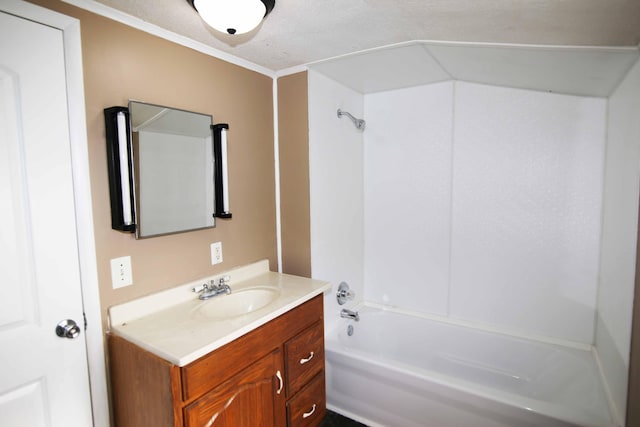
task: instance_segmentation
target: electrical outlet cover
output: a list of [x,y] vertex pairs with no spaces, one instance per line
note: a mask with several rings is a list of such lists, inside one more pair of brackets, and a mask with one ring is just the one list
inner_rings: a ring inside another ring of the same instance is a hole
[[219,264],[223,262],[222,248],[222,244],[221,242],[211,243],[211,261],[212,265],[214,265]]
[[111,266],[112,284],[114,289],[115,289],[131,285],[133,284],[132,277],[131,258],[130,256],[126,256],[113,259],[111,259]]

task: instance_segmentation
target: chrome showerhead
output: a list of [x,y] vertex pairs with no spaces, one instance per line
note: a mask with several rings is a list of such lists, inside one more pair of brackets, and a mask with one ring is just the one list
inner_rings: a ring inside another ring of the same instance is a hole
[[365,120],[356,118],[348,112],[339,109],[338,108],[337,113],[338,118],[340,118],[344,115],[350,118],[354,124],[355,128],[359,130],[364,131],[366,126],[366,124]]

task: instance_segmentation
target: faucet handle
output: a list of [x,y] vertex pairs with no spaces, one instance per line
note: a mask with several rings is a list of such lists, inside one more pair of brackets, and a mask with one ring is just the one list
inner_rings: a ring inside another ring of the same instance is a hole
[[193,291],[191,292],[197,293],[202,292],[208,289],[209,289],[209,287],[207,283],[205,283],[198,286],[193,287],[191,290]]
[[341,282],[339,285],[337,295],[336,293],[337,300],[340,305],[344,305],[345,304],[347,300],[351,300],[354,298],[355,294],[354,292],[350,290],[348,284],[345,282]]
[[221,286],[228,285],[231,279],[232,278],[228,275],[225,275],[219,279],[219,285]]

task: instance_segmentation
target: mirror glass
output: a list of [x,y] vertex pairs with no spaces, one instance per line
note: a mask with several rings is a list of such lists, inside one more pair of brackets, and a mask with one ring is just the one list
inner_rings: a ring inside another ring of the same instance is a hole
[[137,224],[135,237],[140,238],[210,227],[214,227],[214,173],[211,124],[213,116],[133,101],[129,101],[129,109],[133,148]]

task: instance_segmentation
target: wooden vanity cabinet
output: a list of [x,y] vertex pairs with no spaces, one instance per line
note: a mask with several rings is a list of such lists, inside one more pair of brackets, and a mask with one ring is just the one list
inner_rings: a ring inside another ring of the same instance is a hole
[[114,334],[108,335],[110,373],[114,422],[116,427],[172,426],[177,427],[298,427],[316,426],[321,423],[326,411],[324,360],[323,305],[322,294],[312,299],[224,346],[183,367],[179,367]]

